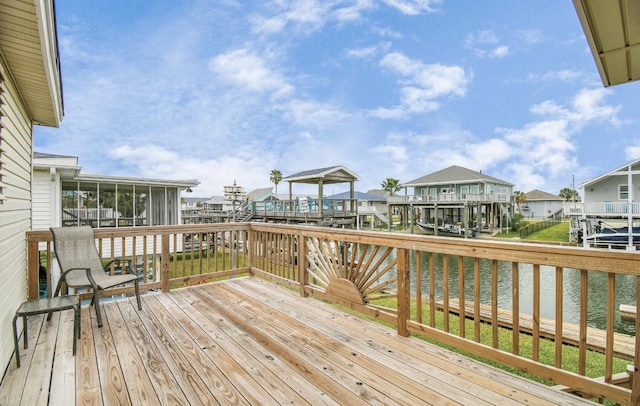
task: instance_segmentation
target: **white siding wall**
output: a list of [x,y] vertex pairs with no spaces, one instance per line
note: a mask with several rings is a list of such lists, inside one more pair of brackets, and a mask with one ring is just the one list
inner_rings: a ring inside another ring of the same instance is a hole
[[[617,175],[608,177],[597,183],[586,187],[584,191],[585,203],[600,202],[620,202],[618,194],[618,185],[626,185],[628,180],[626,175]],[[635,175],[631,178],[634,185],[633,195],[634,197],[634,201],[640,201],[640,175]]]
[[15,309],[27,298],[26,261],[26,243],[25,232],[31,228],[31,173],[32,151],[32,133],[31,122],[8,72],[0,58],[0,72],[4,78],[2,102],[2,134],[5,141],[3,145],[4,176],[3,181],[5,185],[4,192],[6,200],[0,204],[0,288],[2,292],[0,296],[0,367],[3,372],[10,361],[14,349],[11,325]]
[[55,174],[56,179],[53,182],[49,171],[39,170],[34,172],[33,177],[33,230],[45,230],[51,227],[60,225],[59,212],[57,208],[60,199],[58,189],[59,181],[58,179],[59,175]]

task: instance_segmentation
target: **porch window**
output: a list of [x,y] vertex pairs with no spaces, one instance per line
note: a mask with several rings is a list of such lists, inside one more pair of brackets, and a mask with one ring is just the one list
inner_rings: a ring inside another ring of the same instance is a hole
[[629,196],[629,192],[628,185],[626,184],[620,184],[622,185],[618,185],[618,199],[621,200],[628,200]]

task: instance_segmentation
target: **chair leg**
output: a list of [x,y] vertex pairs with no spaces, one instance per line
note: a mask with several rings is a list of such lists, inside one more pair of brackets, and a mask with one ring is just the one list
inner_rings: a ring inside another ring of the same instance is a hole
[[80,306],[78,303],[74,308],[74,328],[73,349],[73,355],[76,355],[77,349],[77,341],[80,337]]
[[140,295],[139,290],[139,283],[137,278],[134,282],[135,292],[135,293],[137,300],[138,310],[142,310]]
[[[17,329],[17,322],[18,316],[17,313],[13,320],[13,332],[14,340],[15,354],[16,362],[18,369],[20,366],[20,360],[19,347]],[[26,323],[23,327],[24,329],[23,334],[27,335],[26,327]]]
[[102,327],[103,326],[100,307],[98,297],[99,294],[98,289],[94,288],[94,292],[93,299],[94,304],[97,318],[98,327]]

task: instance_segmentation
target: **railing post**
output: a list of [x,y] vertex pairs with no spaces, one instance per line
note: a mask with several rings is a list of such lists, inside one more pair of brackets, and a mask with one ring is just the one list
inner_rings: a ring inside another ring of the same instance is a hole
[[300,294],[301,297],[306,297],[307,295],[305,288],[307,281],[307,269],[306,264],[307,252],[306,237],[302,235],[298,235],[297,238],[298,242],[297,251],[297,257],[296,257],[298,273],[299,278]]
[[251,274],[253,274],[253,270],[255,267],[256,256],[255,253],[255,246],[254,242],[255,238],[255,232],[250,226],[247,234],[246,248],[245,252],[248,257],[248,263],[251,270]]
[[28,256],[27,266],[28,268],[27,274],[28,276],[28,299],[31,300],[38,299],[39,295],[39,259],[38,242],[34,241],[29,241],[27,250]]
[[397,269],[398,273],[397,288],[397,330],[399,335],[406,337],[410,335],[407,327],[407,322],[410,316],[410,290],[409,251],[402,248],[397,248]]
[[169,292],[169,270],[170,252],[169,248],[170,236],[169,234],[161,234],[161,274],[162,290],[165,292]]

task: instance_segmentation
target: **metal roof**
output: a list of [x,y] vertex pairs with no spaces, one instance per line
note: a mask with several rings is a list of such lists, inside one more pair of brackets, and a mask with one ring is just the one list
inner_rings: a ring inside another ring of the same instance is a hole
[[[354,197],[356,200],[369,201],[373,201],[386,202],[387,200],[385,196],[383,196],[355,191],[354,193]],[[327,199],[334,199],[339,200],[350,199],[350,191],[345,191],[340,193],[328,196],[323,196]]]
[[640,79],[640,0],[573,0],[580,21],[603,83],[605,87],[629,82]]
[[282,181],[294,183],[299,183],[318,184],[321,179],[324,184],[343,183],[360,180],[358,176],[343,166],[334,166],[330,167],[303,171],[283,178]]
[[514,186],[513,184],[484,174],[470,169],[454,165],[449,167],[432,173],[408,182],[402,184],[403,187],[410,187],[432,185],[462,184],[471,183],[486,183],[488,182],[503,185]]
[[540,200],[548,201],[553,200],[560,201],[564,201],[565,199],[557,195],[556,195],[535,189],[529,192],[525,193],[526,199],[528,201],[542,201]]
[[29,111],[31,119],[37,124],[57,127],[63,116],[62,88],[54,6],[53,0],[30,1],[0,0],[0,55],[8,67],[9,74],[18,87],[21,97]]

